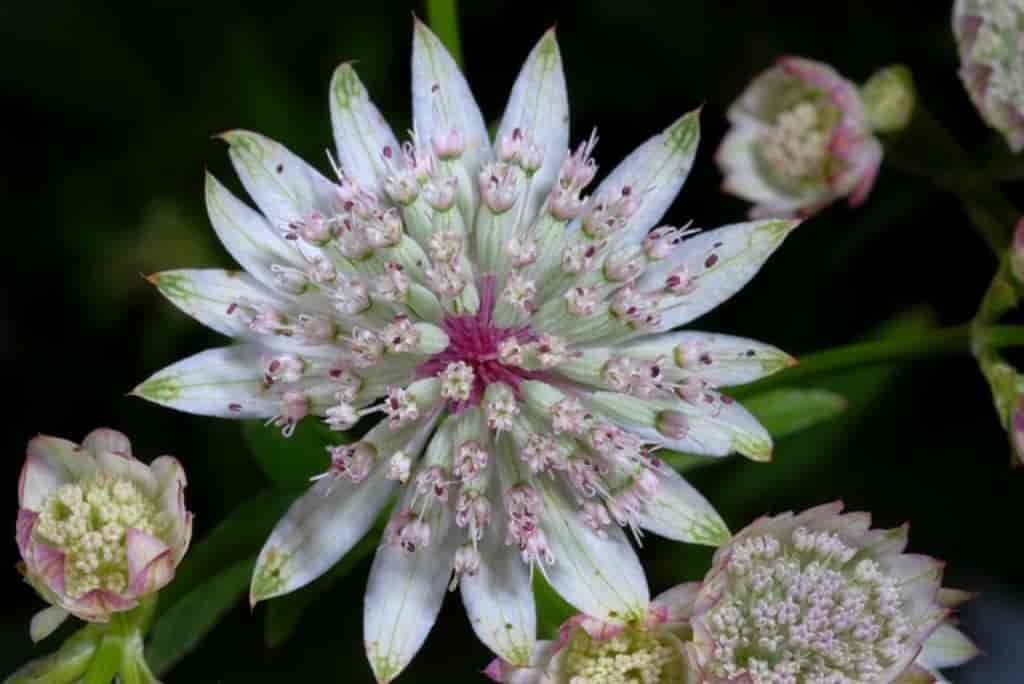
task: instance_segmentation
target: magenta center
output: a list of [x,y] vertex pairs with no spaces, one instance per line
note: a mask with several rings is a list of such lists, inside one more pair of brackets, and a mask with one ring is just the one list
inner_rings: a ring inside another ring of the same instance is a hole
[[479,404],[488,384],[499,382],[507,384],[518,394],[520,382],[535,377],[535,372],[502,363],[499,358],[499,344],[510,338],[515,338],[521,344],[529,343],[536,338],[528,326],[508,327],[497,327],[492,320],[495,301],[495,284],[493,276],[485,276],[480,283],[480,305],[477,313],[470,315],[447,315],[441,324],[449,339],[449,345],[445,350],[435,355],[417,367],[417,377],[435,376],[446,369],[450,363],[465,362],[474,370],[474,380],[470,398],[453,406],[452,410],[459,413],[465,406]]

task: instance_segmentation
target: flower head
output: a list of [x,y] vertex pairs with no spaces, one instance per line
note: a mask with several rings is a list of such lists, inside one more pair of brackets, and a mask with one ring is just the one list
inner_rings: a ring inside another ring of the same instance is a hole
[[695,671],[687,658],[686,645],[693,637],[689,622],[700,585],[696,582],[676,586],[652,600],[647,614],[630,624],[610,623],[583,615],[573,617],[561,626],[556,640],[537,642],[527,667],[518,666],[497,658],[483,672],[494,681],[512,684],[696,684]]
[[727,112],[732,126],[717,153],[716,160],[725,175],[724,190],[754,203],[751,216],[808,216],[841,197],[849,197],[850,206],[857,206],[865,200],[874,182],[882,157],[882,145],[872,134],[871,125],[858,89],[828,65],[799,57],[783,57],[775,66],[758,76]]
[[750,340],[699,332],[667,332],[710,310],[744,286],[797,222],[757,220],[708,231],[655,226],[677,195],[694,159],[699,135],[697,112],[687,114],[639,147],[590,193],[596,135],[569,149],[568,104],[558,45],[551,31],[533,49],[517,80],[493,142],[462,74],[436,37],[417,21],[413,57],[413,134],[400,145],[348,63],[338,68],[331,87],[331,109],[337,146],[336,178],[331,181],[264,136],[241,131],[224,134],[236,170],[260,211],[253,210],[209,177],[206,195],[213,228],[247,272],[182,269],[150,278],[177,306],[241,343],[200,353],[157,373],[134,392],[182,411],[236,418],[263,418],[289,433],[307,416],[344,430],[366,415],[385,416],[358,444],[333,450],[327,471],[279,523],[259,557],[250,594],[255,602],[292,591],[321,575],[363,536],[397,489],[400,494],[371,573],[366,601],[365,640],[372,667],[381,682],[396,677],[424,641],[448,586],[458,586],[479,638],[510,662],[525,662],[535,640],[531,571],[541,571],[567,600],[596,618],[622,622],[648,611],[647,582],[622,527],[693,543],[718,544],[729,534],[707,500],[655,456],[660,447],[716,455],[738,452],[762,461],[771,455],[771,437],[745,409],[715,388],[748,382],[790,364],[784,352]]
[[816,507],[795,516],[791,513],[762,518],[743,530],[716,552],[713,566],[701,587],[693,618],[695,663],[707,678],[729,680],[746,677],[752,684],[822,682],[866,682],[888,684],[912,666],[926,640],[944,620],[947,611],[938,598],[943,564],[929,557],[904,554],[907,529],[869,530],[870,516],[862,513],[843,514],[839,503]]
[[32,637],[37,640],[46,636],[70,614],[91,622],[107,622],[112,613],[134,608],[142,597],[158,590],[170,581],[190,542],[192,516],[184,507],[185,474],[176,458],[162,455],[148,466],[133,458],[127,437],[111,429],[98,429],[89,434],[80,446],[60,438],[40,436],[30,441],[20,480],[17,538],[25,578],[52,607],[39,613],[32,621]]
[[961,63],[960,76],[971,99],[986,123],[1002,134],[1013,152],[1024,150],[1024,3],[1019,0],[956,0],[953,13],[953,28],[959,51]]

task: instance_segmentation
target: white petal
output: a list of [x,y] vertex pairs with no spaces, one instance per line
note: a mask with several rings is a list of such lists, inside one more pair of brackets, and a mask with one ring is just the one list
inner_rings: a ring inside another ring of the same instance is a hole
[[269,267],[274,264],[286,264],[305,270],[306,266],[295,249],[288,246],[283,239],[260,213],[251,208],[232,194],[211,174],[207,173],[205,190],[207,211],[211,222],[221,242],[236,261],[263,284],[272,286],[273,276]]
[[[295,351],[307,349],[298,338],[286,336],[257,334],[251,330],[241,305],[256,307],[272,307],[280,311],[286,311],[291,305],[282,296],[262,286],[253,278],[244,272],[215,269],[178,269],[149,275],[147,279],[158,288],[161,293],[178,308],[204,325],[224,335],[244,341],[256,341],[272,349]],[[304,303],[306,310],[321,311],[308,298]]]
[[695,605],[701,586],[701,582],[688,582],[673,587],[656,596],[652,601],[651,612],[656,613],[660,609],[665,610],[665,618],[671,623],[685,622],[691,619],[695,611]]
[[364,641],[369,661],[378,682],[390,682],[401,673],[421,647],[436,619],[448,587],[455,549],[460,541],[459,535],[452,533],[454,526],[451,513],[446,510],[434,528],[431,543],[410,553],[395,545],[382,544],[377,551],[370,573],[364,604]]
[[230,144],[229,155],[239,177],[249,194],[274,228],[280,229],[314,211],[331,212],[335,193],[334,186],[315,169],[280,144],[262,135],[250,131],[236,130],[221,134],[222,138]]
[[514,84],[495,138],[496,145],[518,128],[543,152],[543,164],[535,174],[530,185],[526,217],[534,216],[553,185],[563,160],[567,153],[569,141],[569,104],[561,57],[554,31],[552,28],[542,36],[527,58]]
[[641,527],[663,537],[677,541],[717,546],[728,540],[729,532],[724,522],[708,501],[672,468],[664,465],[658,472],[658,486],[655,492],[645,503],[638,517]]
[[[529,568],[520,558],[516,547],[505,544],[506,517],[498,513],[480,543],[481,565],[476,575],[463,577],[460,581],[463,602],[475,633],[485,645],[507,662],[519,666],[527,666],[535,642],[536,630],[536,613]],[[494,476],[491,491],[491,501],[501,501],[500,486]]]
[[793,215],[805,203],[814,201],[814,197],[802,199],[798,196],[784,194],[767,182],[755,153],[755,146],[762,131],[762,124],[747,114],[740,112],[730,117],[733,124],[716,153],[715,160],[725,175],[723,182],[723,190],[759,205],[752,210],[759,213],[766,212],[770,215],[781,217]]
[[33,642],[38,642],[47,637],[61,625],[67,618],[69,613],[62,608],[55,606],[51,606],[38,612],[31,618],[30,627],[30,636]]
[[976,645],[965,635],[949,623],[944,623],[937,628],[925,642],[917,662],[930,669],[935,669],[960,666],[981,653]]
[[294,502],[286,514],[277,524],[261,550],[253,575],[250,597],[251,604],[293,591],[316,579],[342,558],[368,531],[394,490],[396,482],[386,478],[388,467],[386,455],[379,455],[376,469],[358,485],[346,479],[324,477]]
[[135,388],[132,394],[177,410],[200,415],[236,418],[264,418],[276,415],[280,401],[264,385],[262,356],[266,350],[255,345],[238,345],[206,350],[169,366],[158,372]]
[[73,442],[60,438],[38,435],[28,442],[26,457],[19,479],[19,506],[38,513],[45,498],[54,490],[63,484],[86,476],[95,471],[96,465],[93,456]]
[[[715,456],[724,456],[737,452],[755,460],[771,460],[772,440],[766,429],[739,403],[712,390],[705,389],[702,397],[692,403],[680,400],[647,400],[610,392],[594,392],[590,397],[591,404],[623,427],[637,434],[647,441],[672,450]],[[673,410],[683,413],[688,422],[688,430],[682,438],[673,438],[663,435],[655,429],[656,415],[663,410]],[[711,398],[709,403],[703,397]]]
[[671,362],[675,361],[675,350],[678,345],[698,350],[701,355],[694,367],[686,366],[686,370],[714,387],[724,387],[745,384],[774,373],[797,362],[792,357],[777,348],[749,339],[721,334],[693,331],[685,331],[646,338],[622,348],[619,353],[630,357],[651,360],[664,356]]
[[620,623],[646,616],[649,602],[649,592],[645,576],[636,554],[620,527],[613,525],[604,530],[607,534],[605,538],[600,537],[582,521],[578,511],[572,509],[570,494],[557,484],[542,478],[536,482],[543,497],[543,510],[541,524],[555,558],[555,563],[544,568],[545,574],[552,587],[571,604],[585,614],[606,621]]
[[467,169],[471,179],[475,179],[482,159],[489,156],[489,138],[485,121],[466,80],[455,61],[435,34],[423,22],[415,19],[412,64],[412,88],[414,125],[423,145],[429,145],[431,134],[442,131],[441,126],[454,127],[463,136],[464,148],[461,158]]
[[623,186],[629,186],[640,201],[639,207],[622,231],[620,240],[625,244],[638,243],[660,220],[676,198],[689,173],[694,161],[700,137],[699,109],[683,115],[664,131],[648,140],[626,157],[601,183],[593,196],[597,197],[603,192],[619,192]]
[[380,193],[380,178],[386,174],[383,158],[384,149],[389,147],[394,159],[398,159],[399,145],[390,127],[371,100],[351,64],[346,63],[339,66],[334,73],[330,88],[330,106],[332,126],[338,154],[338,159],[344,173],[366,190],[375,193]]
[[640,289],[661,289],[667,276],[677,269],[685,267],[695,283],[695,289],[687,295],[664,297],[660,330],[668,330],[689,322],[728,299],[750,281],[767,259],[800,222],[791,220],[765,220],[733,224],[699,234],[683,242],[672,256],[649,267],[640,281]]

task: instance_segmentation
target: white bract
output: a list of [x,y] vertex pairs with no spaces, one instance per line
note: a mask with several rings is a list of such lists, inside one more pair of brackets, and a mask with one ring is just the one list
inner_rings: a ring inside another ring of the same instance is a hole
[[98,429],[89,434],[81,445],[56,437],[39,436],[30,441],[20,480],[17,540],[26,579],[51,606],[34,616],[30,630],[35,641],[52,632],[70,614],[92,622],[107,622],[112,613],[135,608],[141,598],[160,589],[173,578],[175,569],[187,549],[191,535],[192,516],[184,507],[185,474],[176,459],[163,455],[148,466],[134,459],[127,437],[111,429]]
[[988,125],[1001,133],[1014,153],[1024,150],[1024,2],[1020,0],[956,0],[953,13],[953,28],[959,51],[961,63],[960,76],[975,106]]
[[[755,204],[751,210],[751,217],[809,216],[839,198],[849,197],[850,206],[857,206],[865,200],[873,185],[882,157],[882,145],[872,133],[872,125],[857,86],[842,77],[829,65],[798,57],[783,57],[777,64],[754,79],[727,112],[731,127],[717,152],[716,160],[725,176],[723,189]],[[906,116],[906,102],[894,107],[902,113],[894,118],[890,111],[882,118],[890,127]]]
[[668,333],[726,300],[749,281],[797,222],[769,219],[704,231],[656,226],[680,190],[694,159],[699,137],[697,112],[689,113],[640,146],[587,195],[598,168],[592,156],[596,135],[570,151],[567,96],[558,45],[551,31],[533,49],[517,80],[493,142],[462,74],[436,37],[417,21],[413,57],[413,129],[410,141],[400,145],[349,64],[337,68],[329,99],[337,147],[335,179],[329,180],[278,144],[251,132],[225,133],[236,170],[260,211],[249,208],[210,176],[206,194],[213,228],[246,272],[179,269],[150,278],[174,304],[239,344],[203,352],[161,371],[135,389],[137,395],[180,410],[212,416],[265,419],[289,434],[307,415],[322,418],[332,429],[347,430],[365,415],[384,415],[358,444],[331,449],[331,466],[280,522],[259,556],[251,592],[253,602],[291,592],[318,577],[354,546],[397,492],[398,502],[373,565],[366,600],[364,641],[377,679],[388,682],[405,667],[426,637],[448,587],[458,585],[477,635],[508,662],[525,663],[534,645],[535,621],[530,572],[538,569],[566,599],[590,615],[621,623],[648,611],[648,585],[623,527],[693,543],[718,545],[729,533],[707,500],[655,456],[659,447],[719,456],[737,452],[762,461],[771,456],[771,438],[753,416],[716,387],[747,383],[792,363],[782,351],[750,340],[700,332]]
[[712,568],[700,589],[692,621],[695,639],[690,655],[705,679],[716,681],[748,680],[752,684],[810,684],[818,681],[839,684],[888,684],[920,669],[944,667],[953,664],[956,647],[936,641],[921,651],[930,636],[943,634],[948,642],[957,640],[946,632],[946,592],[940,590],[942,563],[930,557],[903,553],[907,538],[906,527],[890,530],[870,530],[870,516],[864,513],[842,514],[842,504],[835,503],[814,508],[795,516],[791,513],[758,519],[716,552]]

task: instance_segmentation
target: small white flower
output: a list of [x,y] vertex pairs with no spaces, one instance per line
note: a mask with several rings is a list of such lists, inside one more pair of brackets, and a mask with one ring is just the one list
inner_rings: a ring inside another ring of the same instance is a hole
[[732,127],[717,152],[716,161],[725,175],[724,190],[756,204],[751,210],[751,217],[809,216],[839,198],[848,197],[851,206],[857,206],[865,200],[874,182],[882,157],[882,146],[875,137],[858,88],[826,64],[798,57],[783,57],[775,66],[758,76],[729,109],[728,116]]
[[184,503],[185,473],[176,459],[162,455],[148,466],[133,458],[128,438],[112,429],[96,429],[79,445],[57,437],[39,436],[29,442],[19,484],[19,506],[16,537],[26,580],[52,607],[39,613],[32,621],[31,635],[37,642],[58,627],[69,613],[91,622],[108,622],[114,613],[135,608],[141,598],[162,588],[171,580],[188,547],[193,520]]
[[[622,622],[646,614],[650,597],[642,569],[620,525],[686,542],[719,544],[729,533],[706,499],[654,456],[660,447],[719,456],[737,452],[759,460],[769,457],[772,440],[753,416],[714,387],[747,383],[785,365],[780,351],[749,340],[698,332],[669,333],[720,304],[743,286],[796,225],[796,221],[753,221],[704,232],[656,225],[675,199],[694,160],[699,137],[698,114],[688,113],[644,143],[594,188],[596,134],[570,152],[568,104],[559,50],[553,32],[540,39],[519,75],[493,142],[462,74],[431,31],[416,23],[413,61],[413,139],[402,146],[373,105],[350,63],[337,68],[331,87],[331,112],[338,152],[331,180],[273,141],[245,130],[226,133],[230,157],[258,212],[208,176],[206,201],[215,231],[246,272],[183,269],[150,278],[176,305],[240,343],[192,356],[156,374],[134,393],[178,410],[235,418],[270,418],[288,434],[305,415],[344,430],[364,415],[386,416],[357,443],[331,450],[332,465],[279,523],[259,556],[250,593],[254,602],[290,592],[317,578],[358,542],[397,491],[399,502],[374,564],[366,597],[365,641],[372,668],[382,682],[404,669],[425,638],[453,573],[481,640],[511,662],[523,662],[534,644],[535,622],[530,573],[539,570],[568,601],[599,618]],[[673,348],[691,337],[708,347],[714,363],[692,368],[673,363]],[[613,358],[633,369],[622,383],[603,372]],[[700,401],[681,399],[696,382]]]
[[953,28],[959,50],[961,63],[960,76],[973,102],[984,120],[1003,135],[1013,152],[1024,150],[1024,4],[1019,0],[956,0],[953,12]]

